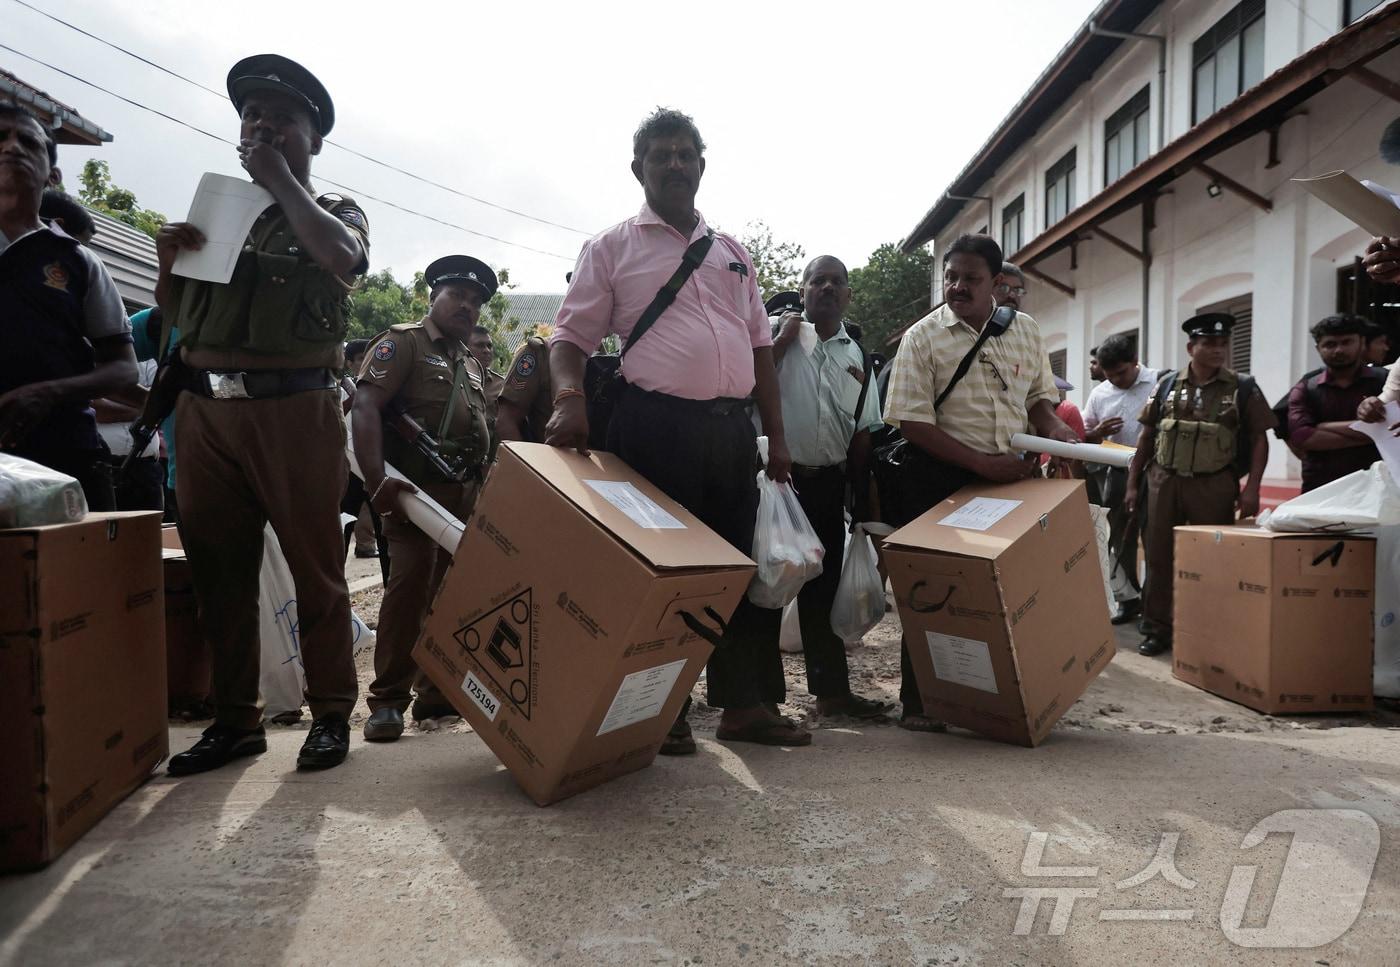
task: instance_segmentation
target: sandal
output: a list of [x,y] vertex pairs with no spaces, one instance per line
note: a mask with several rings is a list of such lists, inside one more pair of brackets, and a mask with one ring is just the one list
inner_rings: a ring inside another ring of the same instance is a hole
[[917,732],[937,733],[946,732],[946,724],[921,714],[909,714],[901,717],[897,723],[900,728]]

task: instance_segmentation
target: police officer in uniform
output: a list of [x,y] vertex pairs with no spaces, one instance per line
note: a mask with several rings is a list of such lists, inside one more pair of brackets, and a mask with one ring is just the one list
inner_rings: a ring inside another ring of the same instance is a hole
[[[375,677],[367,700],[372,713],[363,730],[368,741],[394,741],[402,735],[412,687],[418,693],[411,708],[415,721],[457,713],[410,657],[429,605],[452,560],[450,555],[403,516],[399,495],[421,489],[460,519],[469,518],[491,449],[484,367],[466,346],[483,306],[497,290],[497,277],[485,263],[466,255],[437,258],[424,273],[430,292],[430,312],[420,323],[394,326],[373,341],[360,372],[352,419],[355,448],[373,508],[381,516],[390,550],[390,572],[380,612],[375,653]],[[459,471],[449,479],[400,434],[384,430],[384,414],[391,408],[400,408],[440,441],[442,456]],[[412,483],[384,475],[386,461],[401,471]]]
[[184,546],[191,564],[203,627],[212,644],[216,721],[193,748],[171,758],[170,773],[187,775],[267,750],[259,694],[258,599],[264,525],[271,522],[296,584],[300,648],[313,722],[297,760],[299,768],[325,768],[343,762],[348,750],[348,719],[358,695],[339,509],[348,469],[345,430],[337,389],[352,283],[368,269],[367,219],[355,202],[341,196],[316,194],[310,183],[310,165],[335,121],[331,98],[310,71],[282,56],[265,54],[243,59],[230,70],[226,88],[241,119],[240,161],[251,179],[268,190],[276,202],[255,221],[229,282],[221,284],[176,277],[171,270],[178,250],[203,247],[204,238],[197,225],[170,222],[157,233],[159,272],[157,295],[167,326],[179,327],[181,366],[172,371],[184,390],[177,401],[178,491]]
[[[1143,467],[1147,467],[1148,499],[1145,545],[1147,569],[1143,629],[1147,636],[1138,648],[1142,655],[1155,656],[1171,648],[1175,526],[1231,524],[1237,509],[1241,518],[1258,514],[1261,480],[1267,460],[1267,433],[1277,422],[1254,380],[1228,369],[1229,337],[1236,320],[1228,313],[1205,313],[1184,322],[1190,363],[1178,372],[1165,374],[1138,418],[1143,426],[1129,473],[1124,509],[1131,515],[1137,500]],[[1237,462],[1241,433],[1249,440],[1247,481],[1241,490]]]
[[497,432],[500,439],[543,443],[545,429],[552,412],[552,397],[548,360],[549,356],[547,340],[538,335],[530,335],[516,350],[498,400],[496,419]]

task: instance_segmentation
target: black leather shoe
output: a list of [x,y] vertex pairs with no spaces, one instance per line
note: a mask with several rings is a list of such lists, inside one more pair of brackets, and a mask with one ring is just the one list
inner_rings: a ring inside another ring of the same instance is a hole
[[381,708],[372,713],[364,727],[363,733],[366,741],[375,742],[391,742],[400,738],[404,730],[404,718],[402,712],[393,708]]
[[1172,645],[1170,639],[1157,636],[1149,636],[1139,645],[1138,650],[1141,655],[1149,657],[1154,657],[1171,650]]
[[1127,601],[1121,603],[1118,610],[1111,617],[1111,624],[1116,626],[1126,624],[1132,621],[1140,615],[1142,611],[1141,598]]
[[343,762],[348,753],[349,741],[349,723],[342,715],[326,715],[313,722],[298,756],[297,765],[298,769],[321,769],[333,767]]
[[234,759],[261,754],[267,751],[265,729],[260,726],[252,730],[242,730],[215,723],[204,731],[200,740],[190,749],[171,758],[168,765],[168,774],[179,776],[195,774],[221,767]]

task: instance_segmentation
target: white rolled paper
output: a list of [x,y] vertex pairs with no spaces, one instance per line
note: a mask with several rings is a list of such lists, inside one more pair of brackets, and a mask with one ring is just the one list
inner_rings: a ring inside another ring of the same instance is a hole
[[[454,554],[464,532],[464,524],[420,489],[417,493],[401,495],[400,502],[401,510],[407,518],[426,535],[450,554]],[[352,471],[363,481],[364,476],[359,466],[353,446],[353,432],[347,432],[347,453]],[[386,462],[385,467],[386,476],[407,480],[403,474]]]
[[1136,451],[1132,449],[1122,449],[1087,443],[1067,443],[1033,435],[1020,433],[1011,436],[1010,445],[1019,450],[1048,454],[1059,457],[1123,468],[1128,467]]

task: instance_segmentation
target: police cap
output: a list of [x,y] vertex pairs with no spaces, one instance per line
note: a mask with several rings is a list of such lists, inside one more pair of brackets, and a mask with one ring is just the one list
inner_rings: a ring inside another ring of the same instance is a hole
[[1235,317],[1228,313],[1215,312],[1200,314],[1189,319],[1183,323],[1181,328],[1191,339],[1210,336],[1228,336],[1236,323]]
[[768,315],[778,315],[788,311],[802,312],[803,308],[800,292],[792,291],[784,291],[774,295],[765,302],[765,310]]
[[460,282],[473,284],[483,292],[484,299],[488,300],[497,292],[498,280],[492,269],[481,260],[465,255],[448,255],[435,260],[425,270],[425,281],[431,290],[441,284]]
[[310,71],[288,58],[275,54],[261,54],[243,58],[232,67],[227,77],[227,88],[230,99],[240,114],[247,97],[256,91],[269,90],[285,93],[305,103],[309,108],[314,126],[320,135],[325,136],[331,131],[334,121],[334,108],[331,98],[322,84]]

